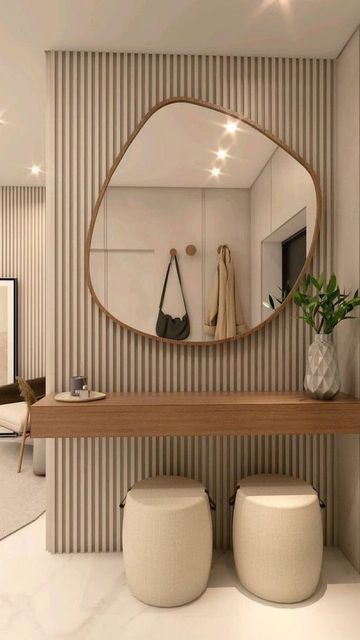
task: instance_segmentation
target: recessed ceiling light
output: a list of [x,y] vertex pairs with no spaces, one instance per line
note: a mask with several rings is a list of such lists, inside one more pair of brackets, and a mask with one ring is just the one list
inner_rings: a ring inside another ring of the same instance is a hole
[[229,121],[225,126],[227,133],[233,134],[237,132],[238,130],[238,125],[236,121]]
[[31,168],[31,174],[35,175],[39,175],[41,172],[41,167],[38,165],[33,165]]
[[223,149],[219,149],[216,153],[218,159],[223,160],[228,156],[227,151]]
[[5,109],[1,109],[3,110],[0,110],[0,125],[5,125],[7,124],[6,119],[5,121],[3,117],[5,113]]
[[215,167],[211,169],[211,175],[214,177],[218,177],[221,173],[220,169],[217,167]]

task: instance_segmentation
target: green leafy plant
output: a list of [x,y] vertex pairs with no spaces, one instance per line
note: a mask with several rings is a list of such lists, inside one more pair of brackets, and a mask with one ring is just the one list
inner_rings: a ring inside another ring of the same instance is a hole
[[271,309],[275,310],[277,303],[281,305],[284,301],[290,292],[291,286],[287,283],[284,288],[278,287],[278,288],[280,292],[280,296],[278,297],[273,296],[269,294],[268,299],[268,301],[263,301],[263,306],[269,309]]
[[304,315],[298,317],[302,319],[316,331],[316,333],[331,334],[338,323],[345,319],[351,319],[355,317],[349,315],[360,303],[359,291],[357,290],[352,297],[350,293],[341,292],[335,274],[332,274],[327,282],[324,279],[323,274],[316,278],[308,274],[300,286],[295,292],[294,297],[295,304],[301,308]]

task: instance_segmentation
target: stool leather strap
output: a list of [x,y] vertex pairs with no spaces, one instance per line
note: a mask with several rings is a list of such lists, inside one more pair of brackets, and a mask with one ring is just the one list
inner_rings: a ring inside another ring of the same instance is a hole
[[206,489],[205,488],[205,493],[207,494],[209,502],[210,508],[213,511],[217,510],[216,509],[216,504],[214,500],[211,497],[208,490]]
[[126,502],[127,494],[131,491],[133,484],[128,490],[125,496],[122,500],[119,505],[120,509],[124,509]]
[[316,493],[318,497],[319,503],[321,509],[325,509],[326,508],[326,504],[321,498],[319,494],[319,492],[312,484],[312,487]]
[[[207,494],[209,502],[210,508],[211,510],[215,511],[216,509],[216,504],[209,494],[209,492],[206,488],[205,490],[206,495]],[[126,502],[127,495],[131,489],[133,487],[130,487],[127,493],[120,503],[119,505],[120,509],[124,509]]]
[[237,485],[234,492],[230,497],[229,500],[229,504],[230,506],[234,506],[238,489],[240,488],[240,485]]

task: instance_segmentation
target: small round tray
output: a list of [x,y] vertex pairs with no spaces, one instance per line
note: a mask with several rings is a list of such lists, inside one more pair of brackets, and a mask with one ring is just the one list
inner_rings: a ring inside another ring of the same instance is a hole
[[100,400],[106,397],[106,393],[95,391],[90,391],[90,395],[88,398],[82,399],[78,396],[73,396],[68,392],[64,392],[60,393],[55,396],[55,400],[61,402],[72,402],[76,403],[83,402],[89,402],[93,401]]

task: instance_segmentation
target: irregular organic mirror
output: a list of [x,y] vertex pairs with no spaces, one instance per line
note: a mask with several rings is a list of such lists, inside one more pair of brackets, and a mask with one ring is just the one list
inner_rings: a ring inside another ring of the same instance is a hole
[[[192,342],[212,342],[246,335],[268,321],[279,309],[306,269],[311,258],[319,228],[320,191],[313,173],[297,156],[255,125],[237,116],[202,103],[183,101],[169,101],[154,109],[143,121],[109,173],[96,205],[87,240],[87,278],[92,293],[100,307],[115,320],[141,333],[155,336],[161,295],[171,250],[176,252],[190,324],[190,333],[186,339]],[[182,318],[185,310],[174,263],[170,271],[162,310],[165,315]],[[164,337],[174,337],[171,333],[160,333]]]

